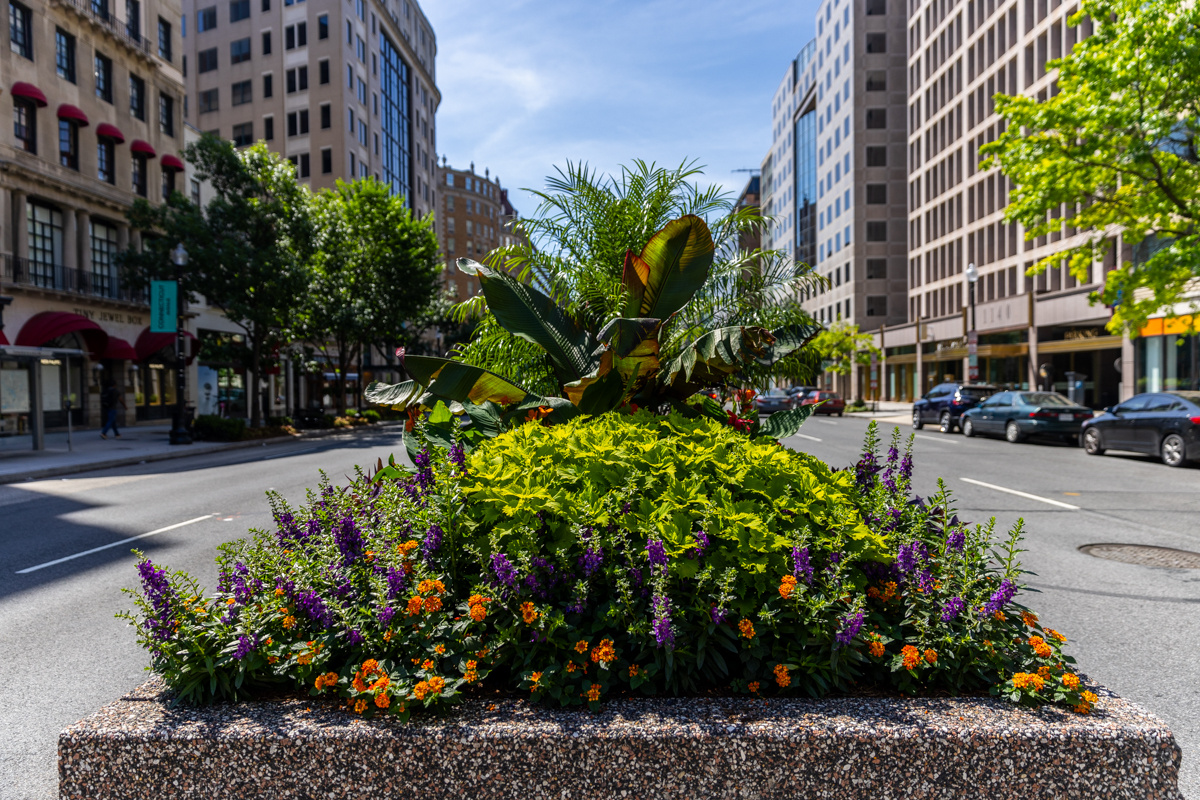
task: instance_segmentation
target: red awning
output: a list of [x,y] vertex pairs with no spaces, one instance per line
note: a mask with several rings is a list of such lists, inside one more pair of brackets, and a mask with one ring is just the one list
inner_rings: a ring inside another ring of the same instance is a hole
[[[174,359],[174,352],[175,336],[174,332],[160,333],[151,332],[148,326],[139,335],[135,345],[136,355],[139,360],[144,360],[156,356],[164,350],[169,350],[170,360]],[[194,335],[186,331],[184,333],[192,342],[186,359],[190,363],[199,351],[198,341]]]
[[107,123],[102,123],[97,126],[95,133],[97,137],[107,138],[119,143],[124,143],[125,139],[124,135],[118,128],[111,124]]
[[173,155],[167,154],[162,157],[160,161],[161,168],[170,170],[183,171],[185,167],[184,163],[177,157]]
[[82,126],[87,126],[91,123],[88,118],[80,108],[66,103],[59,105],[57,112],[57,116],[61,119],[73,121]]
[[11,94],[16,97],[20,97],[34,101],[40,107],[45,107],[49,104],[42,91],[35,86],[31,84],[23,82],[15,82],[10,90]]
[[149,158],[155,158],[157,154],[153,147],[148,143],[142,140],[133,140],[130,146],[131,152],[137,154],[145,156]]
[[1,329],[0,331],[0,345],[6,345],[10,344],[7,338]]
[[116,337],[109,336],[106,348],[103,354],[103,358],[107,359],[138,360],[137,352],[134,349],[126,340]]
[[15,345],[37,347],[67,334],[78,333],[86,344],[89,351],[94,359],[103,358],[108,342],[109,336],[99,325],[83,316],[66,312],[42,312],[29,319],[18,334]]

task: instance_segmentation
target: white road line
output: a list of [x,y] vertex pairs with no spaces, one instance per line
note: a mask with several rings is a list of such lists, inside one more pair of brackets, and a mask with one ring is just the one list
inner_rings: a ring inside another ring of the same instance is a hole
[[812,441],[821,443],[822,439],[801,433],[797,433],[793,435],[797,438],[801,438]]
[[827,420],[817,419],[813,421],[823,424],[832,425],[836,426],[838,423],[831,420]]
[[960,478],[965,482],[979,486],[1033,500],[1070,510],[1080,510],[1079,506],[1074,505],[1024,492],[979,481],[968,478]]
[[16,574],[25,574],[72,560],[81,557],[142,539],[211,518],[213,514],[206,515],[168,526],[81,552],[31,567],[16,571]]
[[934,436],[917,433],[913,434],[916,438],[935,442],[943,444],[959,445],[962,442],[959,440],[951,439],[945,436],[936,437]]

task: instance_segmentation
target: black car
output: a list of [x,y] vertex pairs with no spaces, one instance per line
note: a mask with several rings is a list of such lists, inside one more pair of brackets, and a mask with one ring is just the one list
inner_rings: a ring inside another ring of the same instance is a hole
[[1073,442],[1080,432],[1083,422],[1094,415],[1091,409],[1077,404],[1061,394],[1050,392],[1001,391],[987,398],[979,405],[963,413],[960,419],[960,426],[964,436],[971,437],[977,434],[1002,434],[1009,442],[1016,443],[1030,436],[1056,436]]
[[1089,455],[1101,455],[1108,449],[1141,452],[1158,456],[1168,466],[1178,467],[1190,460],[1200,459],[1200,391],[1174,391],[1138,394],[1084,423],[1081,434],[1082,446]]
[[941,383],[931,389],[920,399],[913,404],[913,412],[912,425],[915,430],[920,430],[925,424],[936,422],[943,433],[951,433],[959,423],[960,416],[965,411],[974,407],[997,391],[997,387],[989,385],[954,383]]

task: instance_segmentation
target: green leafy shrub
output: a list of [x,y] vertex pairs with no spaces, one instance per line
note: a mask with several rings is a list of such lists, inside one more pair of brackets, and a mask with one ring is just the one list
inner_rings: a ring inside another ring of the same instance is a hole
[[300,509],[271,496],[277,527],[220,547],[218,590],[207,598],[192,578],[141,561],[137,614],[127,614],[158,671],[186,702],[243,697],[268,686],[341,699],[356,713],[408,715],[415,708],[452,704],[477,687],[524,692],[557,704],[597,706],[602,698],[625,694],[733,692],[761,695],[847,693],[862,687],[910,693],[989,691],[1023,703],[1057,702],[1090,708],[1061,650],[1062,639],[1012,600],[1019,587],[1019,526],[995,549],[992,524],[970,526],[957,519],[944,490],[928,500],[910,495],[911,458],[896,441],[882,458],[872,425],[866,453],[853,469],[833,470],[814,457],[746,436],[712,419],[638,412],[578,418],[552,428],[533,422],[485,440],[468,454],[457,440],[446,450],[422,448],[413,475],[391,463],[338,489],[325,480]]
[[226,418],[213,415],[200,415],[193,421],[193,430],[196,438],[209,441],[239,441],[244,438],[246,427],[245,420],[240,418]]
[[358,416],[370,423],[377,423],[381,421],[381,415],[379,411],[374,409],[367,409],[359,412]]

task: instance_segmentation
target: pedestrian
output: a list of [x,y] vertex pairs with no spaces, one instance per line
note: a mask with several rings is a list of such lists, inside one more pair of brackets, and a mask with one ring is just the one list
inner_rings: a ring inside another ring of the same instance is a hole
[[111,429],[114,434],[115,438],[121,438],[117,424],[118,406],[123,409],[127,408],[124,398],[113,382],[109,380],[101,391],[101,408],[105,423],[100,435],[102,439],[107,439],[107,432]]

